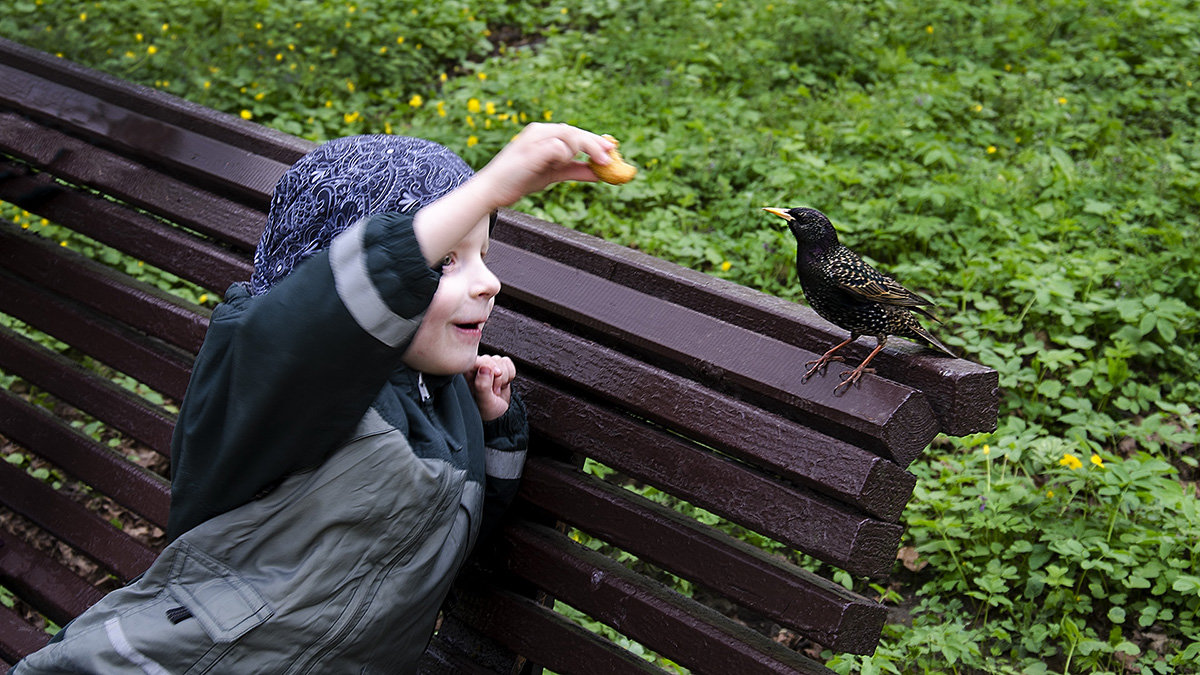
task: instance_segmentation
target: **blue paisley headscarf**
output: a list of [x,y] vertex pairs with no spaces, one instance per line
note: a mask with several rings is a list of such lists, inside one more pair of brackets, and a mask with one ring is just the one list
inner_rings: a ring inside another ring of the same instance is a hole
[[255,253],[251,289],[254,295],[265,293],[306,258],[329,247],[336,235],[363,217],[383,212],[414,211],[432,203],[463,183],[474,174],[471,168],[452,151],[432,141],[391,135],[365,135],[340,138],[324,143],[298,161],[281,177],[273,193],[265,229]]

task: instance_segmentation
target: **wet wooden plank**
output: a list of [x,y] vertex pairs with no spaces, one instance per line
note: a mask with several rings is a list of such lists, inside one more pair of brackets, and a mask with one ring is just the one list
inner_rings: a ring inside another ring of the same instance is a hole
[[89,187],[238,248],[249,251],[255,246],[265,221],[265,209],[252,208],[140,163],[97,147],[82,140],[38,124],[12,113],[0,113],[0,150],[26,162],[34,168],[51,174],[71,184]]
[[103,316],[0,270],[0,297],[4,298],[3,311],[71,345],[162,393],[181,401],[190,376],[192,356],[183,351],[142,335]]
[[144,572],[156,557],[157,553],[133,538],[119,531],[83,506],[73,501],[6,462],[0,462],[0,483],[6,487],[0,494],[0,502],[86,555],[125,582]]
[[14,227],[0,225],[0,265],[40,286],[71,297],[146,334],[151,335],[194,353],[198,351],[206,333],[210,311],[197,305],[184,302],[173,295],[93,261],[37,235],[21,232]]
[[557,672],[584,675],[634,674],[639,673],[665,675],[664,671],[529,599],[499,588],[475,589],[460,595],[455,605],[454,615],[482,633],[535,663]]
[[778,482],[767,475],[703,449],[633,419],[530,378],[523,381],[521,392],[528,409],[530,426],[539,441],[550,442],[592,458],[684,500],[855,574],[869,576],[885,574],[894,562],[902,530],[900,525],[880,521],[808,490]]
[[896,522],[912,493],[916,478],[895,464],[861,448],[712,389],[690,379],[653,366],[621,352],[503,307],[496,307],[484,333],[485,350],[509,355],[518,361],[522,377],[538,373],[602,400],[667,427],[675,432],[833,498],[855,506],[880,519]]
[[0,659],[12,663],[39,649],[49,641],[50,635],[28,623],[15,611],[0,604]]
[[686,667],[703,672],[751,674],[758,673],[807,673],[827,675],[833,671],[721,616],[716,612],[630,571],[612,560],[577,544],[552,530],[533,526],[514,525],[506,529],[506,563],[509,571],[541,587],[562,601]]
[[873,654],[887,616],[886,608],[807,571],[771,557],[761,551],[712,528],[703,526],[675,511],[578,472],[563,464],[532,457],[525,467],[520,496],[563,521],[678,576],[707,587],[744,606],[840,653]]
[[6,391],[0,391],[0,432],[17,443],[31,449],[66,472],[162,528],[166,528],[169,506],[169,483],[161,477],[135,464],[77,431],[47,411],[27,403]]
[[[818,317],[810,308],[682,267],[620,245],[509,210],[502,210],[493,238],[570,265],[610,281],[636,289],[652,288],[658,297],[707,314],[722,320],[818,354],[847,338],[847,333]],[[880,377],[904,383],[925,392],[945,434],[962,435],[995,429],[999,402],[998,375],[991,369],[963,359],[950,359],[901,340],[893,340],[873,362]],[[851,365],[865,357],[873,346],[873,340],[863,339],[846,349]],[[829,373],[840,372],[831,366]]]
[[[249,279],[252,270],[251,251],[245,250],[238,252],[166,224],[127,206],[90,194],[67,189],[60,189],[48,173],[0,180],[0,199],[16,203],[20,197],[36,190],[57,186],[54,193],[26,206],[28,210],[53,222],[66,224],[73,230],[217,293],[223,293],[232,282]],[[0,160],[0,173],[21,171],[17,164]]]
[[[267,144],[260,142],[249,150],[208,134],[201,133],[156,116],[163,106],[146,105],[154,98],[143,88],[127,84],[122,87],[109,87],[107,93],[117,94],[106,98],[98,94],[106,93],[99,78],[86,77],[67,83],[56,81],[63,70],[42,69],[48,77],[0,61],[0,105],[127,155],[147,161],[188,176],[190,181],[224,192],[252,205],[268,197],[278,178],[291,163],[272,159],[261,154]],[[228,127],[238,124],[227,116],[210,110],[206,115],[176,116],[175,121],[193,125],[197,119],[224,117]],[[276,135],[274,144],[297,149],[303,144],[286,141],[284,135]],[[203,109],[195,105],[193,113]]]
[[16,538],[7,532],[0,531],[0,583],[38,611],[60,625],[64,625],[103,597],[104,593],[46,554]]
[[0,369],[18,376],[139,441],[164,456],[169,457],[171,437],[175,421],[175,416],[70,360],[0,326]]

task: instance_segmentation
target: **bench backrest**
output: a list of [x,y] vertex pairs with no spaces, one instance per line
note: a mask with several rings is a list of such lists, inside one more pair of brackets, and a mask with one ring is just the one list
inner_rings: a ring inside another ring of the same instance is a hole
[[[998,404],[997,374],[980,366],[903,347],[886,350],[874,361],[879,373],[840,397],[833,394],[837,365],[825,381],[799,382],[803,363],[845,336],[805,308],[508,210],[502,213],[488,261],[505,286],[485,335],[485,348],[517,360],[534,436],[517,515],[504,531],[497,564],[464,577],[425,662],[427,672],[506,672],[524,659],[560,672],[659,672],[650,663],[551,610],[552,597],[695,672],[828,672],[818,663],[731,618],[735,615],[778,626],[839,652],[872,653],[887,614],[880,604],[729,534],[740,530],[804,553],[808,560],[867,577],[889,572],[903,531],[898,521],[916,480],[905,468],[940,433],[961,435],[994,428]],[[0,606],[0,661],[11,662],[44,643],[47,636],[27,619],[36,614],[62,624],[149,564],[161,542],[170,495],[161,460],[133,462],[122,453],[134,444],[166,458],[174,415],[210,316],[188,289],[175,294],[131,278],[120,266],[144,262],[217,295],[248,274],[275,179],[313,144],[0,40],[0,198],[96,242],[66,247],[0,222],[0,314],[20,322],[17,328],[0,325],[0,372],[18,380],[0,395],[0,441],[52,469],[50,481],[14,463],[0,461],[0,583],[21,601],[16,610]],[[45,548],[48,540],[89,561],[72,569]],[[120,506],[124,529],[115,527],[95,494]],[[694,586],[691,598],[662,582],[674,576]],[[30,328],[60,342],[32,340]],[[848,354],[861,359],[867,345],[855,345]],[[585,457],[605,467],[581,471]],[[602,542],[599,552],[576,542]]]

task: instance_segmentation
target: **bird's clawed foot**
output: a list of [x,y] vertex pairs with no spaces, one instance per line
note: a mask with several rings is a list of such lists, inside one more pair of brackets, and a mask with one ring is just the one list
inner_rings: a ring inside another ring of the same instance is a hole
[[844,358],[840,356],[832,356],[825,354],[816,360],[807,362],[803,365],[808,369],[800,382],[805,382],[815,374],[819,372],[823,375],[830,362],[835,361],[844,362]]
[[874,368],[865,368],[865,362],[851,371],[843,372],[841,375],[842,382],[835,386],[834,390],[835,396],[844,386],[847,391],[850,386],[858,382],[864,373],[874,374],[876,372]]

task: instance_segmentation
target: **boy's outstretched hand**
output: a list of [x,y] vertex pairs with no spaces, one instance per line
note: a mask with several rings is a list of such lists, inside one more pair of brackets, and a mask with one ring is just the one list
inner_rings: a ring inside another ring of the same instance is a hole
[[569,125],[535,123],[527,126],[490,161],[479,173],[478,178],[489,185],[498,206],[510,206],[524,196],[541,190],[553,183],[568,180],[594,182],[598,179],[584,160],[576,159],[582,154],[601,166],[610,163],[609,151],[617,146],[611,139]]
[[515,365],[510,358],[487,355],[478,355],[474,368],[465,374],[482,418],[485,422],[500,418],[507,410],[511,400],[511,384],[516,375]]

